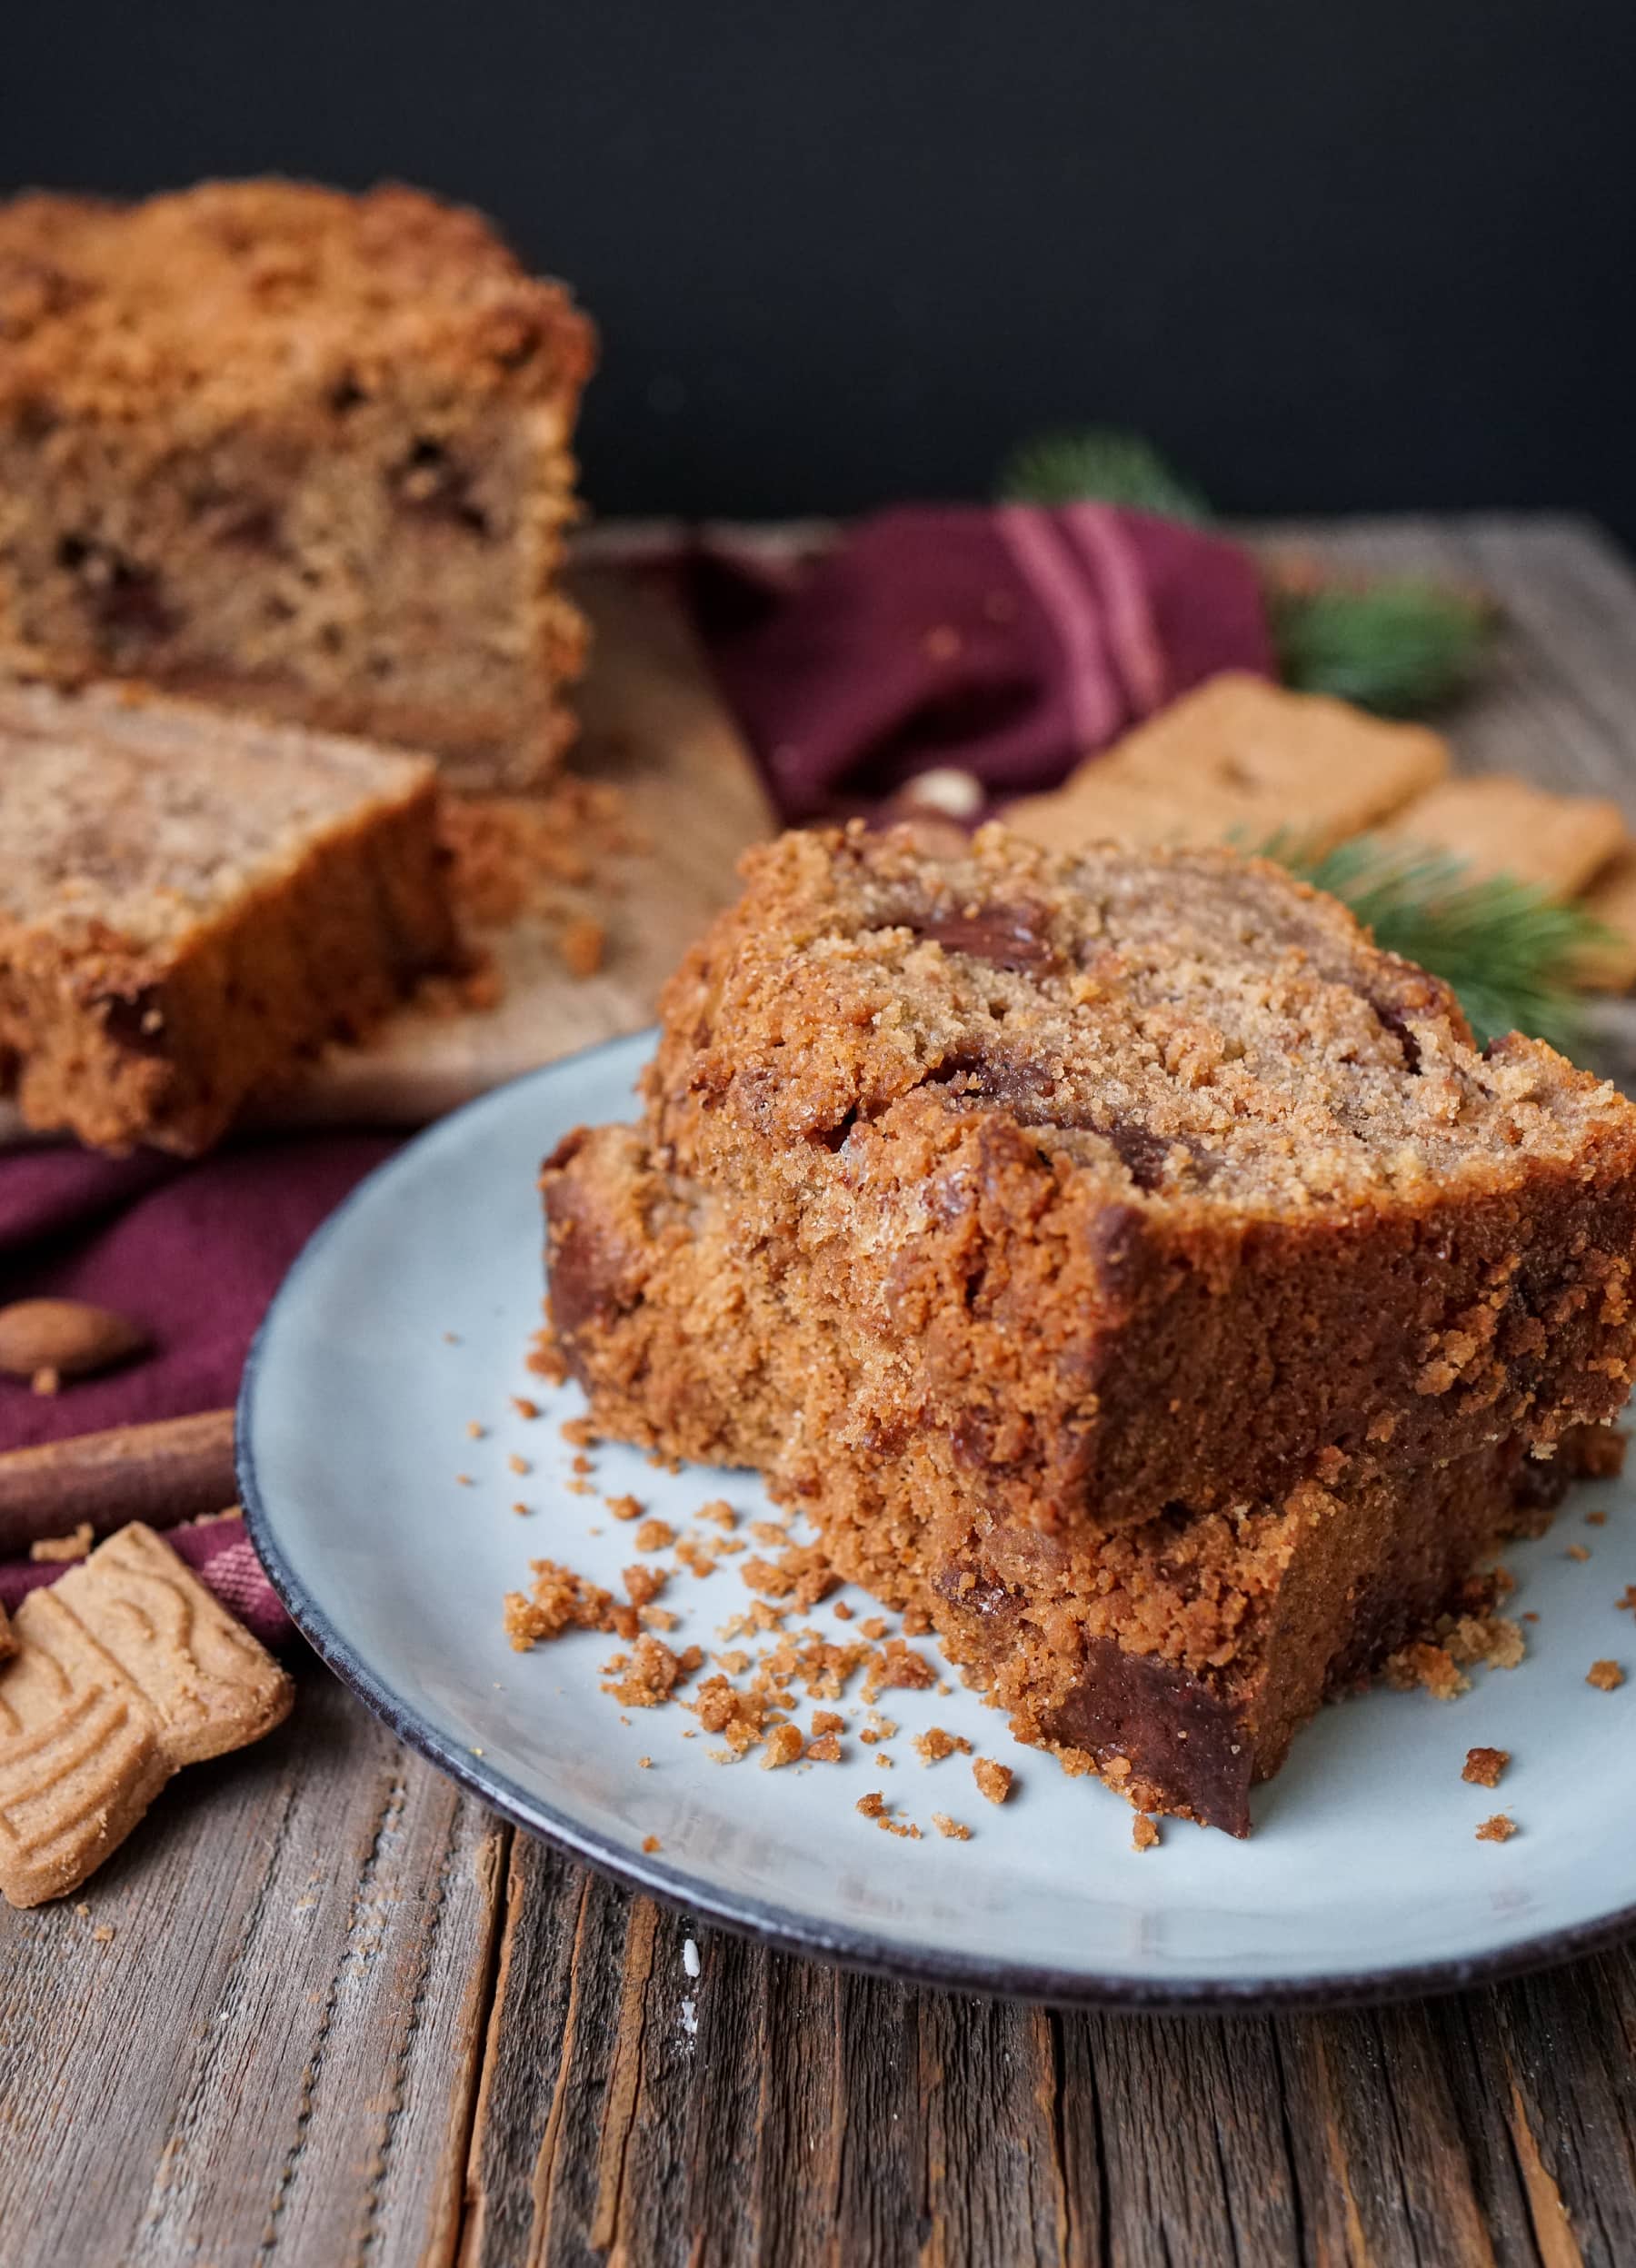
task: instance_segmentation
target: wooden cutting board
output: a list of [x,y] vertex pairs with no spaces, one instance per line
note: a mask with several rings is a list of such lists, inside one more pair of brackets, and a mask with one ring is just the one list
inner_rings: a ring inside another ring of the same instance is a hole
[[[575,569],[573,585],[594,628],[593,660],[578,701],[583,731],[569,761],[579,776],[617,786],[639,850],[607,862],[607,883],[594,893],[608,933],[603,968],[589,979],[569,976],[545,923],[525,918],[482,938],[497,962],[504,990],[494,1010],[446,1014],[410,1006],[395,1015],[363,1047],[331,1048],[301,1079],[255,1112],[258,1125],[420,1125],[531,1068],[650,1022],[661,985],[713,913],[735,894],[735,860],[745,845],[773,831],[774,820],[748,749],[719,695],[690,625],[660,581],[612,562],[587,562]],[[23,1133],[15,1115],[0,1105],[0,1142]]]
[[745,742],[714,688],[704,656],[681,609],[658,582],[610,563],[578,568],[574,592],[594,623],[593,661],[578,698],[582,733],[569,761],[578,775],[618,787],[640,850],[611,862],[612,889],[595,892],[608,936],[602,970],[588,979],[569,976],[548,929],[525,918],[483,938],[498,965],[504,990],[494,1009],[444,1016],[412,1007],[399,1012],[363,1047],[331,1049],[304,1079],[258,1112],[260,1123],[419,1125],[537,1065],[651,1022],[659,990],[709,918],[736,894],[735,862],[743,848],[774,831],[773,816]]

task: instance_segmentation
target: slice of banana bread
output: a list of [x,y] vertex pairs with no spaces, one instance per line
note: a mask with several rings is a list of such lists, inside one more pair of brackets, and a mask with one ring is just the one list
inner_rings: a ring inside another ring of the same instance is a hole
[[456,778],[484,786],[524,786],[549,770],[573,731],[561,691],[579,671],[584,628],[555,584],[564,524],[573,513],[571,435],[594,333],[559,285],[531,278],[480,217],[398,186],[355,196],[278,180],[211,184],[129,207],[36,194],[0,206],[0,657],[12,670],[70,677],[117,675],[440,753]]
[[1276,1769],[1302,1718],[1456,1598],[1474,1560],[1508,1531],[1538,1524],[1569,1430],[1615,1414],[1636,1359],[1636,1109],[1539,1044],[1514,1037],[1479,1055],[1446,989],[1373,947],[1346,911],[1267,864],[1218,852],[1047,854],[995,828],[953,858],[859,831],[792,837],[749,856],[744,899],[701,942],[669,989],[642,1126],[581,1130],[545,1166],[553,1323],[600,1430],[676,1456],[752,1466],[813,1516],[833,1564],[893,1605],[918,1607],[1023,1737],[1054,1748],[1141,1803],[1244,1833],[1251,1786]]
[[13,1086],[25,1122],[115,1149],[139,1142],[194,1153],[217,1139],[250,1095],[292,1070],[301,1055],[332,1035],[356,1036],[429,970],[452,966],[458,951],[437,831],[436,771],[431,761],[111,687],[67,694],[45,686],[0,686],[0,1087]]
[[[1570,1423],[1607,1419],[1623,1404],[1636,1360],[1636,1109],[1541,1045],[1513,1036],[1480,1055],[1446,987],[1374,947],[1345,910],[1270,865],[1215,851],[1053,857],[993,828],[953,860],[857,831],[791,836],[748,857],[744,898],[709,931],[668,989],[638,1155],[683,1221],[708,1207],[726,1276],[766,1285],[773,1312],[754,1359],[791,1413],[777,1469],[793,1482],[801,1456],[873,1458],[911,1437],[928,1445],[922,1480],[951,1511],[1060,1532],[1148,1521],[1166,1507],[1277,1501],[1312,1475],[1320,1453],[1388,1455],[1409,1472],[1515,1437],[1546,1449]],[[555,1244],[557,1318],[601,1418],[633,1431],[662,1358],[650,1348],[632,1373],[624,1337],[673,1338],[673,1367],[708,1372],[723,1358],[647,1285],[627,1301],[598,1228],[584,1248],[580,1178],[604,1152],[571,1144],[545,1177]],[[754,1399],[725,1382],[716,1441],[700,1418],[677,1449],[731,1457]]]

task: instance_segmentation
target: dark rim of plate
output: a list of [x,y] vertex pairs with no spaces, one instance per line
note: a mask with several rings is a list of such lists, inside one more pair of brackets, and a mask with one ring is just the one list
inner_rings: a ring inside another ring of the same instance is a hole
[[284,1306],[314,1257],[344,1228],[348,1215],[414,1156],[453,1139],[474,1114],[504,1107],[515,1089],[560,1079],[621,1049],[639,1066],[655,1035],[652,1030],[597,1044],[508,1081],[435,1122],[365,1178],[313,1234],[288,1272],[259,1328],[246,1360],[236,1410],[236,1470],[248,1531],[266,1573],[299,1630],[323,1661],[399,1738],[514,1825],[594,1866],[623,1885],[779,1950],[919,1984],[1060,2004],[1213,2013],[1377,2004],[1449,1992],[1553,1966],[1603,1948],[1636,1930],[1636,1905],[1471,1958],[1297,1978],[1128,1977],[903,1948],[869,1932],[830,1927],[788,1906],[723,1895],[711,1882],[594,1833],[444,1736],[351,1646],[285,1560],[259,1484],[254,1456],[255,1400],[262,1363]]

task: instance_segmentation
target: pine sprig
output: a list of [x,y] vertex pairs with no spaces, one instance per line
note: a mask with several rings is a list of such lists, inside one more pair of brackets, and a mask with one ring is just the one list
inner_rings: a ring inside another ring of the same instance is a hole
[[[1295,580],[1274,567],[1263,580],[1267,615],[1282,680],[1294,690],[1329,694],[1384,716],[1420,715],[1444,703],[1471,681],[1486,656],[1495,612],[1483,597],[1417,577],[1393,577],[1356,583],[1306,574]],[[1142,435],[1111,426],[1046,433],[1018,447],[1002,472],[1001,499],[1052,506],[1076,502],[1100,502],[1205,526],[1215,517],[1204,494]]]
[[1298,691],[1327,693],[1388,717],[1418,716],[1444,703],[1473,680],[1487,652],[1493,627],[1493,608],[1481,597],[1418,578],[1391,578],[1362,585],[1331,584],[1299,589],[1269,582],[1264,595],[1282,682]]
[[1200,524],[1213,516],[1203,494],[1177,472],[1152,444],[1138,434],[1109,426],[1043,434],[1019,446],[1003,469],[999,487],[1003,501],[1051,506],[1083,501],[1105,502]]
[[1260,846],[1262,855],[1276,860],[1301,879],[1344,901],[1382,946],[1443,979],[1456,992],[1480,1045],[1513,1029],[1543,1040],[1570,1056],[1584,1044],[1582,1005],[1573,981],[1578,958],[1609,939],[1605,928],[1580,908],[1510,878],[1473,876],[1468,862],[1441,852],[1403,848],[1372,836],[1356,837],[1323,853],[1314,853],[1286,832]]

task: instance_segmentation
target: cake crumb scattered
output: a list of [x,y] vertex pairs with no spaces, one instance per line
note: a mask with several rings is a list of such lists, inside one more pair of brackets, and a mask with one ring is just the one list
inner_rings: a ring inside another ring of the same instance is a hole
[[747,1557],[739,1571],[745,1587],[775,1600],[788,1599],[804,1611],[815,1606],[838,1586],[840,1580],[822,1550],[814,1545],[794,1544],[788,1547],[778,1558]]
[[735,1527],[737,1517],[733,1509],[725,1500],[714,1499],[701,1507],[696,1516],[700,1520],[706,1521],[723,1529],[730,1530]]
[[1383,1675],[1387,1683],[1399,1690],[1410,1690],[1418,1685],[1437,1699],[1451,1700],[1470,1687],[1447,1648],[1422,1640],[1406,1646],[1391,1656],[1384,1665]]
[[970,1755],[971,1744],[964,1736],[949,1733],[942,1727],[934,1726],[915,1736],[913,1745],[923,1765],[930,1766],[957,1753]]
[[636,1549],[644,1552],[653,1552],[669,1547],[675,1540],[675,1532],[669,1523],[659,1517],[648,1517],[638,1527],[633,1540]]
[[877,1615],[869,1617],[860,1623],[860,1631],[864,1637],[873,1640],[879,1640],[885,1636],[887,1626],[884,1617]]
[[468,1421],[465,1428],[468,1437],[474,1440],[485,1437],[487,1429],[479,1420],[474,1418]]
[[511,1508],[514,1514],[520,1516],[527,1516],[530,1512],[530,1507],[526,1503],[520,1501],[514,1501],[512,1505]]
[[564,963],[572,977],[583,980],[597,973],[603,967],[606,946],[606,931],[604,922],[587,916],[572,920],[564,925],[558,940],[558,949]]
[[840,1734],[845,1729],[845,1720],[841,1715],[832,1710],[821,1709],[813,1711],[811,1725],[811,1731],[814,1739]]
[[761,1694],[738,1690],[719,1672],[703,1682],[691,1704],[704,1732],[723,1736],[734,1756],[743,1756],[758,1744],[767,1722],[770,1704]]
[[805,1745],[799,1728],[788,1721],[775,1726],[768,1736],[762,1762],[762,1769],[780,1768],[798,1760],[803,1755]]
[[869,1664],[863,1692],[865,1700],[873,1700],[879,1692],[888,1688],[923,1689],[936,1683],[936,1673],[931,1665],[899,1637],[889,1638]]
[[1579,1544],[1572,1544],[1567,1547],[1565,1556],[1571,1560],[1581,1563],[1588,1561],[1591,1555],[1587,1547]]
[[971,1829],[944,1813],[937,1812],[933,1814],[933,1823],[943,1838],[962,1841],[970,1839]]
[[[535,1334],[524,1358],[524,1367],[531,1374],[544,1378],[551,1385],[560,1387],[566,1383],[569,1375],[566,1361],[552,1330],[547,1326]],[[588,1419],[567,1421],[588,1425]]]
[[808,1760],[823,1763],[839,1763],[842,1759],[842,1749],[838,1737],[832,1734],[808,1742],[805,1753]]
[[1475,1830],[1475,1838],[1481,1841],[1501,1843],[1510,1839],[1517,1831],[1516,1822],[1508,1815],[1502,1812],[1492,1815],[1480,1824]]
[[592,1420],[586,1415],[564,1421],[560,1427],[560,1436],[568,1445],[582,1451],[599,1445],[602,1437],[596,1430]]
[[1004,1803],[1012,1791],[1014,1776],[1012,1768],[991,1758],[978,1757],[973,1761],[973,1777],[982,1795],[990,1802],[997,1805]]
[[836,1619],[845,1622],[853,1619],[854,1611],[848,1602],[842,1600],[836,1602],[833,1609],[833,1614]]
[[878,1791],[871,1791],[857,1800],[855,1809],[863,1816],[873,1819],[882,1817],[885,1810],[884,1799]]
[[633,1496],[628,1494],[606,1498],[607,1507],[614,1518],[623,1521],[639,1520],[643,1516],[644,1508]]
[[529,1474],[533,1469],[529,1461],[514,1452],[509,1455],[507,1460],[508,1468],[514,1475],[522,1476]]
[[526,1420],[536,1420],[541,1415],[540,1406],[529,1398],[514,1395],[508,1398],[514,1412],[521,1418]]
[[36,1538],[30,1546],[30,1558],[33,1563],[58,1564],[80,1561],[88,1556],[94,1538],[94,1531],[90,1522],[81,1522],[70,1534],[62,1537]]
[[633,1606],[638,1608],[645,1607],[662,1593],[669,1578],[666,1570],[639,1564],[635,1564],[623,1570],[622,1577],[628,1597]]
[[642,1848],[644,1853],[651,1854],[660,1851],[662,1847],[660,1838],[655,1835],[651,1834],[643,1838]]
[[472,1487],[474,1484],[472,1476],[464,1472],[459,1472],[454,1477],[457,1485],[466,1487]]
[[1604,1658],[1593,1662],[1585,1680],[1588,1684],[1602,1691],[1613,1691],[1624,1683],[1626,1673],[1615,1660]]
[[100,1945],[106,1945],[112,1943],[115,1936],[115,1930],[113,1925],[103,1923],[97,1925],[92,1931],[93,1941]]
[[606,1630],[612,1626],[613,1595],[565,1567],[546,1558],[531,1562],[534,1580],[531,1594],[508,1593],[504,1603],[504,1630],[514,1650],[524,1651],[543,1641],[554,1639],[571,1628]]
[[1132,1847],[1140,1853],[1157,1845],[1161,1839],[1160,1830],[1154,1819],[1145,1813],[1137,1813],[1132,1824]]
[[1606,1525],[1608,1517],[1606,1511],[1601,1510],[1588,1511],[1584,1516],[1585,1524],[1599,1527]]
[[695,1646],[678,1656],[661,1639],[646,1633],[637,1637],[628,1657],[619,1657],[605,1666],[615,1675],[602,1688],[624,1706],[656,1707],[666,1702],[676,1686],[695,1670],[703,1657]]
[[646,1770],[652,1768],[653,1763],[651,1756],[644,1755],[638,1757],[636,1761],[638,1768]]
[[1461,1774],[1462,1781],[1491,1789],[1497,1786],[1503,1771],[1511,1760],[1510,1752],[1492,1747],[1474,1746],[1468,1750]]

